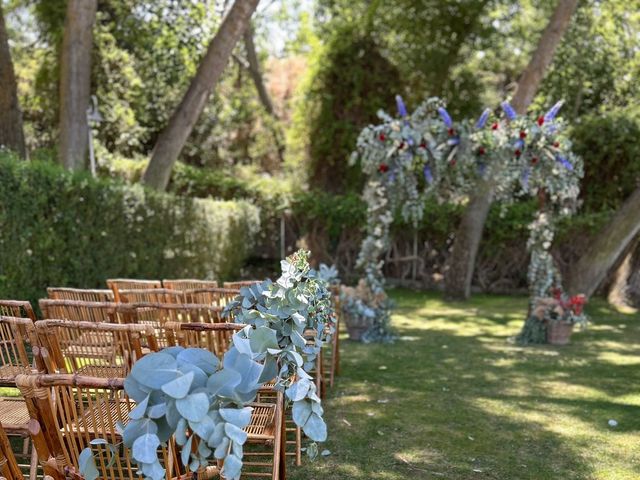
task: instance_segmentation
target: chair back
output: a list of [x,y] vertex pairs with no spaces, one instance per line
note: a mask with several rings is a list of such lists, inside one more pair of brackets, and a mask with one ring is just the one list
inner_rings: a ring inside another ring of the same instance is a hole
[[99,323],[130,323],[130,316],[131,310],[129,306],[111,302],[88,302],[72,300],[63,300],[41,299],[39,305],[45,319],[61,319],[77,321],[89,321]]
[[32,364],[34,355],[33,348],[37,343],[34,322],[29,318],[24,318],[0,316],[0,384],[5,385],[15,385],[15,377],[19,374],[25,374],[33,372]]
[[107,378],[122,378],[128,375],[134,362],[141,358],[147,351],[157,351],[157,344],[152,326],[146,325],[99,323],[52,319],[36,322],[35,329],[41,349],[40,353],[48,373],[74,373],[82,375]]
[[240,293],[239,289],[219,288],[200,288],[196,289],[185,290],[184,293],[185,298],[188,303],[221,306],[221,307],[225,306],[236,298]]
[[179,304],[186,303],[184,293],[180,290],[174,290],[166,288],[155,288],[151,289],[123,289],[119,290],[119,301],[123,303],[158,303]]
[[134,323],[151,325],[154,328],[159,347],[163,348],[169,345],[164,326],[167,322],[190,323],[194,322],[201,323],[222,323],[222,308],[216,306],[196,304],[170,304],[148,303],[130,304],[133,309],[133,319]]
[[168,322],[164,324],[164,329],[168,346],[181,346],[187,348],[193,347],[206,349],[215,354],[218,358],[222,358],[225,352],[230,348],[232,341],[232,337],[235,332],[245,327],[246,325],[230,323],[202,323],[200,322],[194,323]]
[[224,288],[235,289],[239,290],[241,288],[251,286],[257,284],[259,284],[263,282],[263,280],[245,280],[241,281],[224,282],[223,285]]
[[[137,470],[129,449],[117,448],[114,455],[106,445],[90,445],[91,440],[98,438],[115,445],[123,441],[115,425],[129,423],[128,414],[136,405],[124,392],[124,379],[104,378],[65,374],[41,374],[37,375],[19,375],[15,381],[25,399],[32,419],[29,428],[40,461],[50,460],[44,464],[45,473],[57,478],[64,474],[68,467],[78,472],[80,454],[84,448],[91,447],[100,479],[137,479]],[[181,476],[183,468],[177,455],[173,441],[169,440],[168,447],[159,447],[161,462],[167,471],[166,479]]]
[[114,294],[114,298],[116,302],[120,302],[119,295],[119,291],[122,290],[147,289],[158,288],[162,287],[161,281],[157,280],[122,279],[107,279],[106,282],[108,288],[112,290]]
[[166,279],[162,281],[162,287],[175,290],[188,290],[204,288],[218,288],[218,282],[214,280],[183,279]]
[[11,300],[0,300],[0,315],[13,317],[28,318],[35,322],[36,320],[36,316],[34,311],[29,301]]
[[94,302],[114,302],[114,296],[112,291],[108,289],[81,289],[73,288],[51,287],[47,287],[48,299],[70,300]]

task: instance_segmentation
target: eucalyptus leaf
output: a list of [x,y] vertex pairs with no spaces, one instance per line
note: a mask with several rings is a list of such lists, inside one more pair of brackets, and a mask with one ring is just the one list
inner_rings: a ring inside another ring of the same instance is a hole
[[210,405],[208,397],[205,393],[195,393],[176,401],[176,406],[181,415],[189,421],[199,422],[206,415]]
[[192,447],[193,436],[190,436],[184,446],[182,447],[181,454],[181,460],[183,465],[188,465]]
[[251,418],[252,408],[250,407],[243,408],[221,408],[219,412],[223,419],[227,422],[229,422],[240,428],[245,428],[250,422]]
[[293,402],[292,413],[292,417],[295,424],[300,427],[303,427],[307,422],[312,413],[311,403],[305,400]]
[[95,480],[99,477],[99,473],[91,450],[88,446],[87,448],[83,449],[79,456],[78,460],[79,464],[79,470],[83,477],[87,480]]
[[235,442],[240,444],[244,444],[246,440],[248,435],[245,431],[231,423],[225,423],[225,432],[228,438]]
[[135,440],[132,447],[132,454],[135,460],[144,463],[151,463],[157,459],[157,450],[160,444],[160,441],[157,435],[153,434],[144,434]]
[[220,362],[214,354],[208,350],[201,348],[187,348],[178,354],[177,358],[178,364],[185,363],[196,366],[204,371],[208,375],[213,374],[217,369]]
[[327,432],[326,425],[322,418],[313,412],[309,417],[303,428],[304,433],[312,440],[318,442],[324,442],[327,437]]
[[227,454],[230,442],[229,438],[225,436],[220,443],[216,448],[214,452],[214,456],[215,458],[220,460],[224,458]]
[[224,477],[228,480],[235,480],[239,479],[243,463],[237,456],[231,454],[226,457],[224,461],[222,473]]
[[[188,394],[194,378],[193,372],[190,372],[184,375],[180,375],[172,381],[162,386],[161,389],[164,393],[170,396],[175,399],[179,399],[183,398]],[[181,355],[187,351],[183,351],[180,355]]]
[[175,358],[168,354],[160,352],[146,354],[134,364],[131,371],[132,377],[139,383],[144,386],[155,389],[159,389],[165,384],[176,378],[177,374],[177,363]]

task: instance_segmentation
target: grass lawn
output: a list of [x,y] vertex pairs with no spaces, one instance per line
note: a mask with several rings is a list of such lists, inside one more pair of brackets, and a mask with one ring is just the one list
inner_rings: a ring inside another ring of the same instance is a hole
[[[638,480],[640,476],[640,316],[617,314],[603,303],[594,301],[587,311],[594,323],[587,331],[574,334],[572,346],[520,348],[506,341],[520,330],[526,308],[525,297],[477,296],[467,304],[444,303],[438,295],[399,290],[392,293],[398,305],[392,320],[400,339],[393,345],[364,345],[342,342],[342,373],[334,390],[329,393],[325,408],[329,427],[329,441],[319,449],[328,448],[332,454],[287,473],[291,480],[405,479],[600,480]],[[608,426],[610,418],[619,422],[617,427]]]

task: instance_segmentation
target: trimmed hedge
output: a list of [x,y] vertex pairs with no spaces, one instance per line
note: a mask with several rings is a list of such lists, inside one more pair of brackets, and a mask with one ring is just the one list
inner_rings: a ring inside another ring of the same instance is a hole
[[46,286],[104,287],[106,277],[155,278],[186,277],[227,279],[237,277],[240,268],[252,250],[254,241],[260,229],[260,210],[247,201],[218,201],[172,196],[111,180],[96,180],[84,173],[72,174],[49,162],[20,162],[0,152],[0,298],[36,299],[44,296]]

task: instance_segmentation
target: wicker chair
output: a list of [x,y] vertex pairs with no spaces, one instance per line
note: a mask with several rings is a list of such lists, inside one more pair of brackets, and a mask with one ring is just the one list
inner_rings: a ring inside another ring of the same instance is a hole
[[130,306],[111,302],[87,302],[71,300],[62,300],[40,299],[39,305],[45,319],[61,319],[79,321],[89,321],[97,323],[131,323],[131,310]]
[[23,480],[22,472],[14,455],[8,438],[3,428],[0,425],[0,478],[4,478],[8,480]]
[[[64,374],[19,375],[16,380],[18,387],[27,401],[31,418],[29,430],[45,473],[57,480],[61,480],[79,470],[79,455],[93,438],[102,438],[113,444],[122,441],[115,425],[119,422],[127,424],[128,414],[136,405],[126,395],[123,388],[123,379],[111,379]],[[136,468],[127,449],[122,449],[112,457],[104,445],[91,446],[101,479],[136,479]],[[184,474],[173,443],[167,448],[161,446],[162,462],[167,469],[167,478],[176,478]]]
[[[116,429],[116,422],[127,423],[129,413],[135,405],[124,392],[122,379],[108,379],[65,374],[41,375],[18,375],[16,382],[27,402],[31,416],[29,429],[46,474],[57,480],[63,480],[70,467],[77,472],[79,465],[79,453],[95,438],[102,438],[114,444],[120,442],[121,438]],[[276,480],[284,479],[284,464],[281,456],[282,446],[281,424],[282,420],[282,397],[280,393],[276,402],[271,404],[252,404],[253,409],[251,422],[247,429],[248,439],[245,445],[243,476]],[[135,478],[136,468],[130,458],[130,452],[124,449],[111,460],[111,456],[104,446],[92,446],[101,479],[126,479]],[[184,474],[174,443],[170,440],[168,448],[161,447],[162,462],[167,470],[167,478],[177,478]],[[217,466],[210,466],[206,471],[198,472],[198,478],[205,478],[218,473]]]
[[164,331],[168,346],[176,346],[204,348],[214,353],[217,357],[221,358],[231,345],[233,334],[245,326],[241,324],[227,323],[196,323],[166,322],[164,325]]
[[43,320],[35,323],[38,341],[41,346],[40,353],[48,373],[74,373],[93,377],[114,378],[126,377],[134,362],[150,351],[157,351],[157,344],[153,328],[148,325],[100,323],[63,320]]
[[161,281],[157,280],[121,279],[107,279],[106,282],[108,288],[112,290],[114,294],[114,298],[116,302],[120,302],[119,295],[119,291],[122,290],[145,289],[160,288],[162,287]]
[[47,290],[48,299],[69,300],[96,302],[114,302],[114,296],[112,291],[107,289],[82,289],[72,288],[48,287]]
[[200,304],[220,306],[225,306],[239,295],[239,289],[219,288],[198,288],[196,289],[190,289],[183,292],[187,302],[196,304]]
[[166,279],[161,281],[164,288],[176,290],[188,290],[206,288],[218,288],[218,282],[214,280],[183,279],[172,279],[166,280]]
[[34,311],[29,301],[5,300],[0,300],[0,315],[5,316],[25,318],[30,318],[32,321],[36,322],[36,316]]
[[164,288],[154,288],[152,289],[123,289],[119,290],[119,301],[123,303],[139,303],[143,302],[147,303],[176,304],[181,304],[186,303],[185,299],[185,295],[183,291]]
[[[42,372],[44,368],[40,360],[40,356],[34,353],[39,353],[39,348],[36,344],[36,332],[32,318],[0,317],[0,385],[15,387],[15,379],[18,374],[34,373],[34,357],[37,361],[38,369]],[[30,445],[28,431],[29,415],[25,401],[20,397],[5,396],[0,398],[0,426],[5,434],[23,438],[22,456],[28,458]],[[25,462],[30,465],[30,477],[35,479],[37,464],[34,450],[30,459]],[[4,453],[8,464],[16,461],[13,454]],[[11,447],[7,442],[8,453]],[[4,446],[0,445],[0,450],[4,450]],[[8,467],[13,471],[13,466]],[[0,467],[0,473],[4,469]]]
[[178,304],[142,303],[130,304],[133,311],[132,322],[140,324],[146,324],[150,325],[154,328],[159,347],[163,348],[169,345],[164,325],[168,322],[172,322],[189,323],[193,322],[204,323],[222,323],[223,320],[221,316],[222,308],[214,306],[197,304]]
[[248,287],[253,285],[262,283],[264,281],[262,280],[243,280],[245,281],[240,281],[224,282],[223,285],[224,288],[240,290],[239,289],[243,287]]

